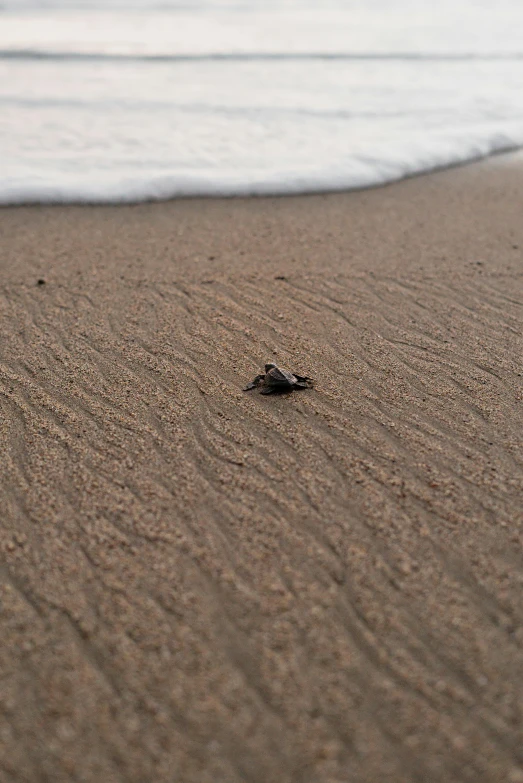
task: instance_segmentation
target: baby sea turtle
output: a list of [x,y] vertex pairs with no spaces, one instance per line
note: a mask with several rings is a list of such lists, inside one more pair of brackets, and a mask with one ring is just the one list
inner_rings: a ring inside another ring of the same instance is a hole
[[261,386],[260,394],[268,394],[291,391],[295,389],[302,389],[309,388],[313,385],[313,380],[306,376],[301,376],[293,373],[272,363],[267,363],[265,366],[265,373],[256,376],[243,390],[248,391]]

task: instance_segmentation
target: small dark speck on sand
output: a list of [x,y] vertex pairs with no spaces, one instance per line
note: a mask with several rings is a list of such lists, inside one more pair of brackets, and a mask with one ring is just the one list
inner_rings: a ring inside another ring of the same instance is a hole
[[42,286],[46,284],[46,283],[45,279],[41,278],[37,280],[37,284],[38,286]]
[[276,277],[275,275],[275,280],[283,280],[283,281],[287,280],[287,277],[283,275],[277,275]]
[[515,250],[519,249],[519,245],[517,244],[513,244],[512,246]]
[[215,260],[216,257],[213,255],[212,255],[208,257],[208,260],[212,261]]

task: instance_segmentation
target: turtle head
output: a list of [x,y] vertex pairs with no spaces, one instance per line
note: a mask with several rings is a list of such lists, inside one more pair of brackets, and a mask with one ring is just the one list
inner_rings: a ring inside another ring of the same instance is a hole
[[276,368],[276,365],[273,363],[266,363],[265,366],[265,372],[267,373],[272,369]]

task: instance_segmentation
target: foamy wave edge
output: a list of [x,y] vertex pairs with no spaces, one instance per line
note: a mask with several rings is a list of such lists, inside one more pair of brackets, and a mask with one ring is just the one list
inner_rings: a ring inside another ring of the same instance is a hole
[[[207,175],[191,176],[181,173],[146,179],[126,178],[116,181],[59,184],[47,182],[27,183],[0,182],[0,206],[87,204],[92,205],[133,204],[184,198],[207,197],[237,197],[301,195],[361,190],[388,184],[412,177],[477,161],[491,156],[518,151],[523,148],[523,122],[519,122],[517,132],[508,133],[497,132],[481,139],[463,139],[463,132],[452,137],[442,136],[431,150],[418,148],[419,158],[406,160],[396,153],[384,160],[368,156],[343,160],[336,169],[301,172],[283,171],[260,177],[258,173],[245,172],[242,176],[211,172]],[[409,152],[415,150],[416,144],[409,144]]]
[[26,61],[135,62],[163,63],[209,62],[298,61],[357,61],[439,62],[510,61],[523,59],[523,51],[504,52],[500,51],[430,52],[402,51],[381,52],[308,51],[285,52],[275,51],[218,51],[180,53],[165,51],[145,53],[110,51],[90,51],[56,50],[41,48],[9,48],[0,50],[0,60]]

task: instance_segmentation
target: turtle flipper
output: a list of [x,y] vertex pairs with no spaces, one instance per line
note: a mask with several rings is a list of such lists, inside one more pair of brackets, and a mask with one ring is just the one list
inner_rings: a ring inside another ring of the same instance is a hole
[[298,380],[294,385],[293,388],[298,389],[306,389],[310,388],[311,384],[310,383]]
[[294,376],[299,383],[300,384],[304,384],[306,388],[307,387],[313,384],[313,379],[307,376],[302,376],[295,374],[294,375]]
[[253,380],[253,381],[246,385],[243,390],[248,391],[253,389],[259,386],[262,381],[263,381],[265,376],[263,375],[257,375]]
[[266,395],[275,393],[275,392],[279,391],[277,387],[271,386],[265,386],[260,390],[260,394]]

